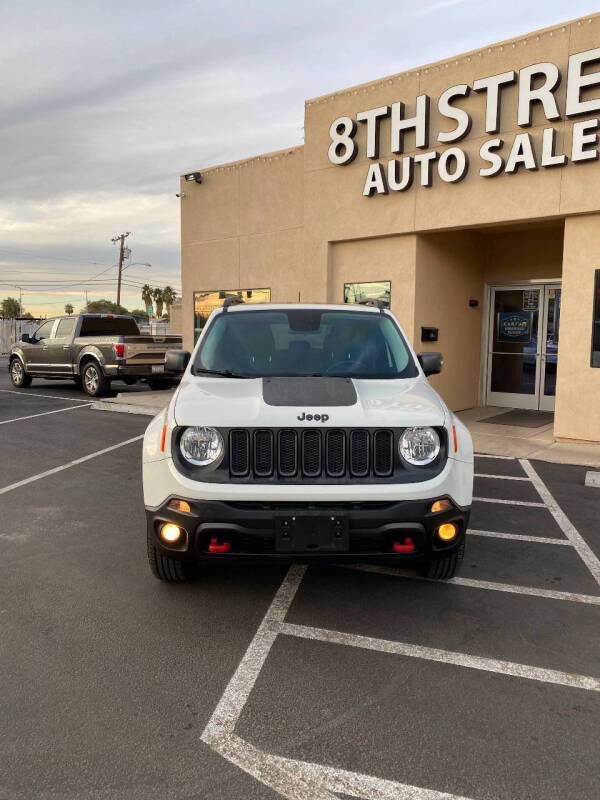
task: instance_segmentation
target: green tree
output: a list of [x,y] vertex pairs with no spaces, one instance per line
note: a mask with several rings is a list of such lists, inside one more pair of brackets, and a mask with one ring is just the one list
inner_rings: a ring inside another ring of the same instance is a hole
[[106,299],[100,299],[98,300],[88,302],[86,311],[89,313],[99,313],[128,314],[127,309],[120,305],[118,305],[114,302]]
[[31,312],[25,312],[21,314],[21,318],[34,319],[33,314],[32,316]]
[[142,288],[141,293],[142,299],[146,310],[152,304],[153,300],[153,296],[152,289],[150,285],[146,283]]
[[19,300],[12,297],[5,297],[0,304],[0,316],[7,318],[14,318],[20,316],[21,310]]
[[163,295],[163,291],[157,287],[152,290],[152,295],[154,300],[156,304],[156,315],[158,318],[162,317],[163,306],[164,300]]
[[74,310],[73,304],[67,303],[64,308],[66,314],[70,315],[73,314]]
[[134,309],[130,312],[133,317],[149,320],[149,316],[146,310],[144,309]]
[[162,296],[166,309],[167,314],[170,314],[170,309],[177,296],[176,293],[171,286],[167,285],[162,292]]

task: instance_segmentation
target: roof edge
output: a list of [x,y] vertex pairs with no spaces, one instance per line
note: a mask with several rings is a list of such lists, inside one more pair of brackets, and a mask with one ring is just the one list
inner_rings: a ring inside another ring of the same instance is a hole
[[[304,149],[304,144],[301,144],[249,157],[204,168],[201,168],[196,171],[203,173],[208,173],[226,169],[232,169],[247,165],[253,162],[262,161],[268,161],[282,158]],[[179,176],[183,179],[185,175],[195,171],[193,170],[189,170]]]

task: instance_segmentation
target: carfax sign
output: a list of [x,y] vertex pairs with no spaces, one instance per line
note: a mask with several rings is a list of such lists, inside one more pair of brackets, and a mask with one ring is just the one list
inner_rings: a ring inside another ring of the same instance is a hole
[[509,312],[498,312],[498,320],[497,341],[502,342],[519,343],[526,344],[531,341],[532,317],[532,313],[525,311],[511,311]]

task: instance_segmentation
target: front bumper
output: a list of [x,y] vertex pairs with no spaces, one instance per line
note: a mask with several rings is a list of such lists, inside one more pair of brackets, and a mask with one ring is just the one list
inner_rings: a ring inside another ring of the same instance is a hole
[[[438,495],[426,500],[408,500],[384,502],[235,502],[189,499],[190,513],[181,513],[168,508],[169,498],[156,509],[146,509],[148,536],[163,553],[192,562],[246,562],[250,561],[353,562],[395,563],[410,566],[447,556],[460,547],[464,540],[471,507],[460,507],[453,503],[452,508],[435,514],[430,511],[432,502],[443,497]],[[311,546],[310,550],[281,552],[281,543],[277,536],[283,521],[313,516],[334,518],[346,530],[345,548],[333,551],[330,546]],[[173,547],[164,545],[158,535],[159,528],[166,522],[174,523],[186,531],[185,541]],[[436,535],[437,527],[446,522],[456,523],[459,535],[450,543],[444,543]],[[208,547],[216,540],[218,545],[229,544],[228,552],[211,552]],[[414,550],[406,552],[406,541],[411,541]],[[405,551],[396,552],[397,544],[404,545]]]

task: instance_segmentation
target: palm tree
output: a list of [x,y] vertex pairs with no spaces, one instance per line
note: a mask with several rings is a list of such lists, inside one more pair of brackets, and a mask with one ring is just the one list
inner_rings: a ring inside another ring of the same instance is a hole
[[67,303],[64,308],[66,314],[68,315],[72,315],[74,310],[73,304]]
[[166,313],[170,315],[170,309],[177,296],[176,293],[171,286],[167,285],[162,292],[162,298],[164,303],[166,307]]
[[152,287],[148,284],[146,284],[142,287],[141,294],[144,305],[146,309],[152,305],[153,298]]
[[163,292],[158,286],[152,290],[152,296],[156,304],[156,314],[157,318],[162,317],[163,301],[164,302],[163,296]]

